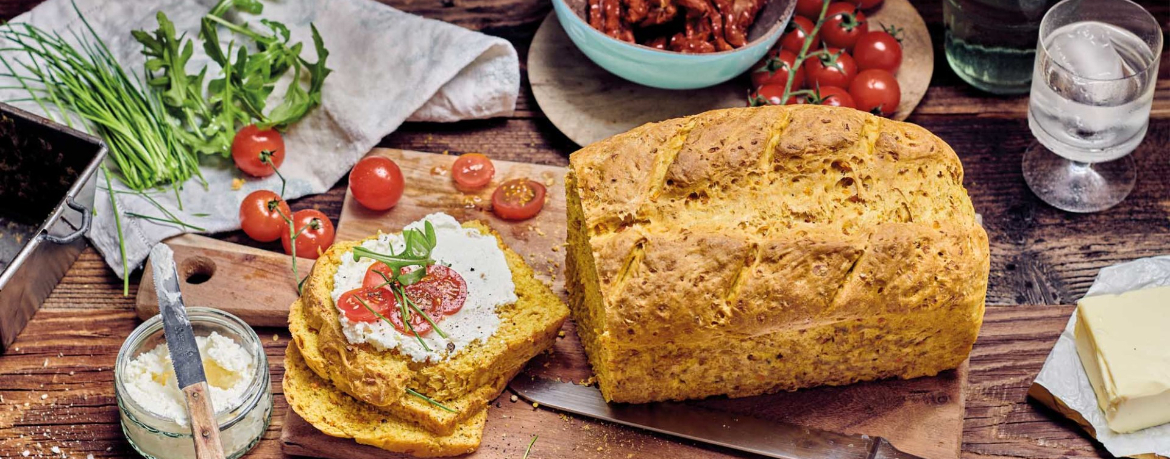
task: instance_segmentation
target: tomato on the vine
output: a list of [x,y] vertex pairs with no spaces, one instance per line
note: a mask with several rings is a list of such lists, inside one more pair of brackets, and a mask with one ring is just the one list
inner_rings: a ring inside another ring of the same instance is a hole
[[[756,88],[771,84],[777,84],[783,87],[787,82],[797,57],[795,53],[782,49],[774,49],[768,53],[765,58],[755,65],[750,72],[752,84]],[[797,69],[793,77],[793,90],[800,88],[805,78],[803,70]]]
[[806,60],[803,68],[810,88],[833,86],[846,88],[857,74],[857,66],[852,56],[843,50],[834,48],[827,48],[822,50],[820,55]]
[[797,0],[795,7],[795,14],[813,21],[816,21],[819,17],[823,7],[823,0]]
[[859,10],[855,4],[844,2],[836,2],[829,5],[826,15],[825,21],[820,30],[820,38],[829,46],[852,50],[859,37],[868,31],[866,16]]
[[[315,209],[303,209],[292,214],[292,230],[298,232],[295,239],[296,257],[315,259],[323,252],[332,245],[335,235],[334,226],[327,216]],[[286,253],[293,254],[290,234],[286,231],[281,236],[282,245]]]
[[[795,55],[800,53],[804,45],[806,40],[815,27],[814,21],[802,16],[793,16],[786,27],[786,31],[782,36],[780,40],[780,48],[789,51]],[[808,51],[812,51],[818,47],[820,41],[814,35]]]
[[886,116],[893,114],[900,102],[900,87],[892,73],[879,69],[871,69],[860,72],[849,87],[849,92],[856,104],[856,109]]
[[291,211],[287,203],[277,194],[268,190],[257,190],[246,196],[240,205],[239,214],[242,229],[252,239],[259,242],[271,242],[288,233],[288,225],[285,217],[291,217]]
[[258,177],[264,177],[274,174],[283,162],[285,157],[285,147],[282,137],[276,130],[272,128],[261,130],[255,124],[246,126],[238,131],[233,140],[231,148],[231,154],[234,162],[240,170],[250,175]]
[[814,90],[813,94],[807,97],[807,103],[814,104],[841,107],[855,108],[855,102],[845,89],[833,86],[824,86]]
[[457,187],[464,190],[477,190],[489,184],[493,177],[495,172],[494,166],[490,159],[485,155],[478,153],[467,153],[458,157],[452,165],[452,177],[455,182]]
[[349,176],[349,188],[354,198],[363,206],[369,209],[378,211],[390,209],[398,203],[404,191],[404,179],[401,170],[393,160],[382,156],[369,156],[359,161],[352,169]]
[[[803,103],[795,96],[789,96],[787,103],[782,103],[781,98],[783,95],[785,84],[766,84],[757,88],[755,91],[749,91],[748,96],[748,106],[751,107],[769,105],[789,105]],[[793,91],[797,91],[794,86]]]
[[546,193],[546,188],[540,183],[525,179],[515,179],[502,183],[494,192],[491,199],[493,212],[499,217],[506,220],[525,220],[533,217],[538,214],[543,207]]
[[383,289],[373,289],[364,287],[344,292],[337,302],[337,307],[348,320],[355,322],[375,322],[381,319],[379,315],[388,318],[397,311],[397,302],[390,291]]
[[870,31],[860,37],[856,43],[853,51],[853,55],[859,69],[863,70],[872,69],[882,69],[892,73],[896,72],[902,62],[903,53],[901,45],[895,36],[884,30]]

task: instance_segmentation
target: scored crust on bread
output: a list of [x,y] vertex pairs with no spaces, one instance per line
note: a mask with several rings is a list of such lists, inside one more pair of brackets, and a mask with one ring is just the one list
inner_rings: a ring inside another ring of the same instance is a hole
[[573,152],[566,181],[569,227],[566,278],[572,312],[603,394],[609,400],[634,403],[721,395],[742,396],[883,378],[928,376],[958,366],[968,356],[981,324],[989,270],[988,241],[962,184],[963,168],[951,148],[923,128],[854,110],[817,106],[795,106],[720,110],[643,126]]
[[353,438],[356,442],[418,457],[444,457],[470,453],[476,450],[480,444],[486,419],[486,406],[482,408],[460,424],[448,435],[438,435],[424,429],[413,423],[395,418],[347,395],[309,369],[295,345],[290,343],[287,349],[284,362],[285,370],[282,382],[283,393],[290,407],[307,422],[326,435],[342,438]]
[[[301,299],[304,324],[289,324],[304,332],[293,331],[300,346],[310,334],[315,341],[317,358],[309,359],[310,367],[341,390],[359,400],[423,424],[437,432],[449,431],[452,425],[495,397],[528,360],[550,347],[568,314],[568,308],[548,287],[538,280],[520,255],[511,250],[489,226],[473,221],[462,225],[493,236],[504,255],[512,276],[518,301],[496,308],[501,325],[486,342],[478,341],[439,362],[417,362],[393,349],[380,351],[368,344],[350,344],[344,336],[338,318],[339,313],[331,297],[335,274],[343,257],[362,241],[337,243],[319,257],[305,285],[305,291]],[[406,393],[408,387],[444,404],[452,403],[463,406],[455,416]],[[290,322],[299,319],[290,314]]]

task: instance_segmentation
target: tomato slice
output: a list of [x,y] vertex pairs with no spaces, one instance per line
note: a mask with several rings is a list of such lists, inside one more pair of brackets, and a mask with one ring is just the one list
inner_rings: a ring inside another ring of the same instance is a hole
[[392,280],[394,275],[386,264],[379,262],[374,262],[368,269],[363,279],[362,288],[372,288],[385,287],[386,280],[387,278]]
[[[468,293],[466,282],[459,273],[446,266],[436,264],[427,267],[427,273],[420,282],[404,287],[404,289],[409,298],[417,304],[421,310],[426,311],[431,315],[432,320],[438,321],[438,317],[454,314],[460,310],[465,303]],[[415,267],[404,267],[403,272],[411,272]]]
[[492,179],[495,172],[494,165],[488,157],[479,153],[467,153],[458,157],[452,166],[452,176],[458,187],[462,189],[473,190],[481,188],[487,185]]
[[[394,328],[406,335],[413,337],[415,332],[422,336],[428,334],[433,328],[431,324],[420,314],[408,308],[408,312],[410,315],[410,324],[414,331],[406,327],[402,319],[402,311],[397,309],[385,315],[390,321]],[[441,317],[436,317],[436,314],[427,312],[433,322],[438,323]],[[389,290],[382,289],[389,295],[392,296]]]
[[363,287],[345,292],[338,300],[337,307],[350,321],[359,322],[375,322],[381,319],[374,312],[389,317],[397,308],[397,303],[390,291],[383,289],[371,289]]
[[492,196],[492,210],[499,217],[506,220],[525,220],[533,217],[541,211],[545,202],[546,188],[541,184],[532,180],[522,179],[514,179],[503,183],[495,191]]

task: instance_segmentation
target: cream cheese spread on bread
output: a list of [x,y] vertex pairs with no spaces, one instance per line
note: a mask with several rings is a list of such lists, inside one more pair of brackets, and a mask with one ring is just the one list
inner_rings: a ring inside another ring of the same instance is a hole
[[[395,349],[419,362],[439,361],[459,352],[474,341],[487,341],[499,327],[500,320],[496,312],[497,307],[516,302],[515,286],[504,254],[493,235],[462,227],[453,217],[443,213],[435,213],[408,225],[405,229],[422,229],[425,221],[429,221],[435,230],[437,242],[431,254],[436,263],[447,266],[462,276],[467,286],[467,296],[462,308],[439,323],[447,339],[432,331],[421,336],[430,351],[424,348],[415,336],[402,333],[384,321],[362,322],[351,321],[339,313],[339,321],[347,341],[353,344],[367,343],[379,350]],[[345,254],[334,278],[334,286],[331,293],[334,304],[347,291],[360,288],[367,271],[375,261],[367,258],[355,262],[351,251]],[[387,234],[382,232],[378,237],[364,242],[363,247],[379,253],[389,253],[403,250],[405,243],[401,233]]]

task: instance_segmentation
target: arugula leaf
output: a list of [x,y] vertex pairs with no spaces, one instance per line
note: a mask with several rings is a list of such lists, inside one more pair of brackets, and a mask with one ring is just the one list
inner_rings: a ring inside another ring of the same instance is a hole
[[[384,254],[373,251],[361,246],[356,247],[353,251],[354,260],[359,261],[363,258],[371,258],[388,266],[397,281],[403,285],[411,285],[421,280],[426,274],[426,267],[434,263],[431,254],[437,243],[434,229],[431,223],[426,221],[423,230],[409,229],[403,231],[404,247],[402,251],[398,253]],[[400,271],[407,266],[413,266],[417,269],[404,273]]]

